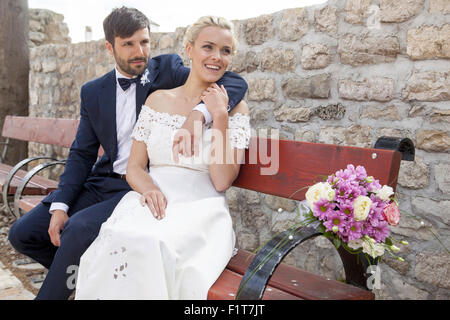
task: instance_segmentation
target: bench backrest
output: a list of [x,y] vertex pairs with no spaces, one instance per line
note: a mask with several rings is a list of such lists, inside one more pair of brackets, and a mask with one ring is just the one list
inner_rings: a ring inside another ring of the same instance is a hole
[[[245,155],[245,163],[241,167],[238,178],[234,182],[234,186],[295,200],[303,200],[308,187],[317,182],[323,181],[322,177],[330,174],[340,169],[345,169],[348,164],[361,165],[366,168],[368,175],[372,175],[383,184],[387,184],[395,189],[402,156],[400,152],[391,150],[374,149],[284,140],[275,140],[259,137],[252,137],[249,148]],[[65,147],[70,147],[75,137],[79,120],[50,118],[37,118],[18,116],[7,116],[4,122],[2,134],[5,137]],[[274,161],[278,161],[278,170],[276,174],[263,176],[262,171],[274,166]],[[102,148],[100,148],[99,155],[103,154]],[[273,144],[278,142],[278,148]]]
[[[74,140],[78,126],[80,120],[56,118],[39,118],[19,116],[6,116],[3,127],[2,136],[4,137],[26,141],[47,144],[69,148]],[[99,156],[103,155],[103,150],[100,146],[99,152]]]
[[6,116],[3,127],[2,136],[25,141],[47,144],[64,147],[70,147],[75,137],[79,121],[71,119],[41,118],[37,118],[18,116]]
[[[249,148],[246,152],[245,164],[241,166],[239,175],[233,184],[234,186],[286,198],[297,200],[304,200],[307,187],[323,181],[323,177],[331,174],[340,169],[345,169],[348,164],[365,166],[368,175],[374,176],[382,185],[386,184],[394,188],[396,187],[402,154],[398,151],[355,147],[283,140],[275,140],[252,136]],[[261,175],[261,169],[270,167],[274,163],[267,163],[271,156],[273,161],[279,161],[278,172],[273,175]],[[279,156],[271,155],[272,143],[279,143]]]

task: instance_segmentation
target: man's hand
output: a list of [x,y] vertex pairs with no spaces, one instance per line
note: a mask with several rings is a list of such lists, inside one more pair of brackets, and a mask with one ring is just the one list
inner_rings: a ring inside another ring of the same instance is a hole
[[53,210],[52,215],[49,226],[48,232],[50,236],[51,241],[53,245],[59,247],[60,245],[60,233],[63,228],[65,223],[68,219],[69,218],[67,214],[62,210]]
[[195,110],[191,112],[181,128],[176,132],[173,142],[172,150],[173,152],[173,159],[177,164],[179,160],[178,155],[182,154],[186,157],[191,157],[193,153],[196,157],[199,156],[199,148],[200,140],[202,137],[202,127],[205,120],[204,115],[199,111]]

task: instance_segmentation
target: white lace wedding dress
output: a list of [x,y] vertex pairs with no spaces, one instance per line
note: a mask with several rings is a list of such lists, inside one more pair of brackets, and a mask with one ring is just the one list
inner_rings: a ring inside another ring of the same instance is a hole
[[[110,217],[102,226],[98,236],[81,258],[77,278],[75,299],[206,299],[208,291],[223,271],[232,255],[235,243],[235,237],[225,195],[216,191],[209,176],[208,164],[210,157],[212,128],[204,125],[200,156],[188,158],[181,156],[177,164],[173,161],[171,148],[174,134],[184,123],[186,117],[158,112],[144,105],[132,134],[135,139],[146,143],[150,162],[149,174],[167,199],[166,217],[161,220],[155,219],[147,206],[142,207],[139,201],[140,195],[135,191],[128,192],[119,203]],[[250,134],[249,116],[240,114],[229,117],[229,137],[233,148],[248,148]]]

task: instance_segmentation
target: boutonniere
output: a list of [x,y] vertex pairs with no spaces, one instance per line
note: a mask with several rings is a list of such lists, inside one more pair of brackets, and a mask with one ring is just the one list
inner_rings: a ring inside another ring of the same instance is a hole
[[147,68],[144,73],[141,77],[140,83],[144,86],[148,83],[151,81],[148,78],[149,74],[149,70]]

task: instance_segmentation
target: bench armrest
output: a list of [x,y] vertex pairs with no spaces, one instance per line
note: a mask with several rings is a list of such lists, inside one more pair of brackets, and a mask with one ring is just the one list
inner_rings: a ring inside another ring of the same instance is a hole
[[414,161],[415,155],[415,149],[414,144],[412,140],[408,138],[403,138],[383,136],[376,140],[374,147],[376,149],[382,149],[399,151],[402,155],[402,160],[409,161]]
[[33,161],[44,159],[49,160],[56,161],[58,160],[51,157],[43,156],[39,156],[37,157],[31,157],[23,160],[16,164],[10,171],[3,185],[2,190],[2,196],[4,207],[7,211],[9,214],[13,214],[8,202],[9,190],[11,182],[17,172],[23,167]]
[[14,212],[13,212],[17,219],[19,219],[20,215],[19,202],[23,192],[27,184],[33,177],[35,175],[41,171],[49,167],[57,165],[64,165],[66,164],[66,160],[58,160],[50,162],[41,164],[36,166],[26,174],[24,178],[21,181],[18,187],[14,196]]
[[[319,222],[315,222],[310,225],[293,230],[288,230],[281,233],[269,241],[255,256],[245,272],[236,295],[236,300],[261,300],[267,285],[270,279],[278,266],[288,253],[298,245],[309,239],[323,235],[318,229]],[[362,254],[351,254],[341,247],[337,250],[341,258],[344,267],[347,283],[367,290],[367,278],[371,275],[366,273],[368,269],[369,265],[376,265],[379,260],[368,258]]]

